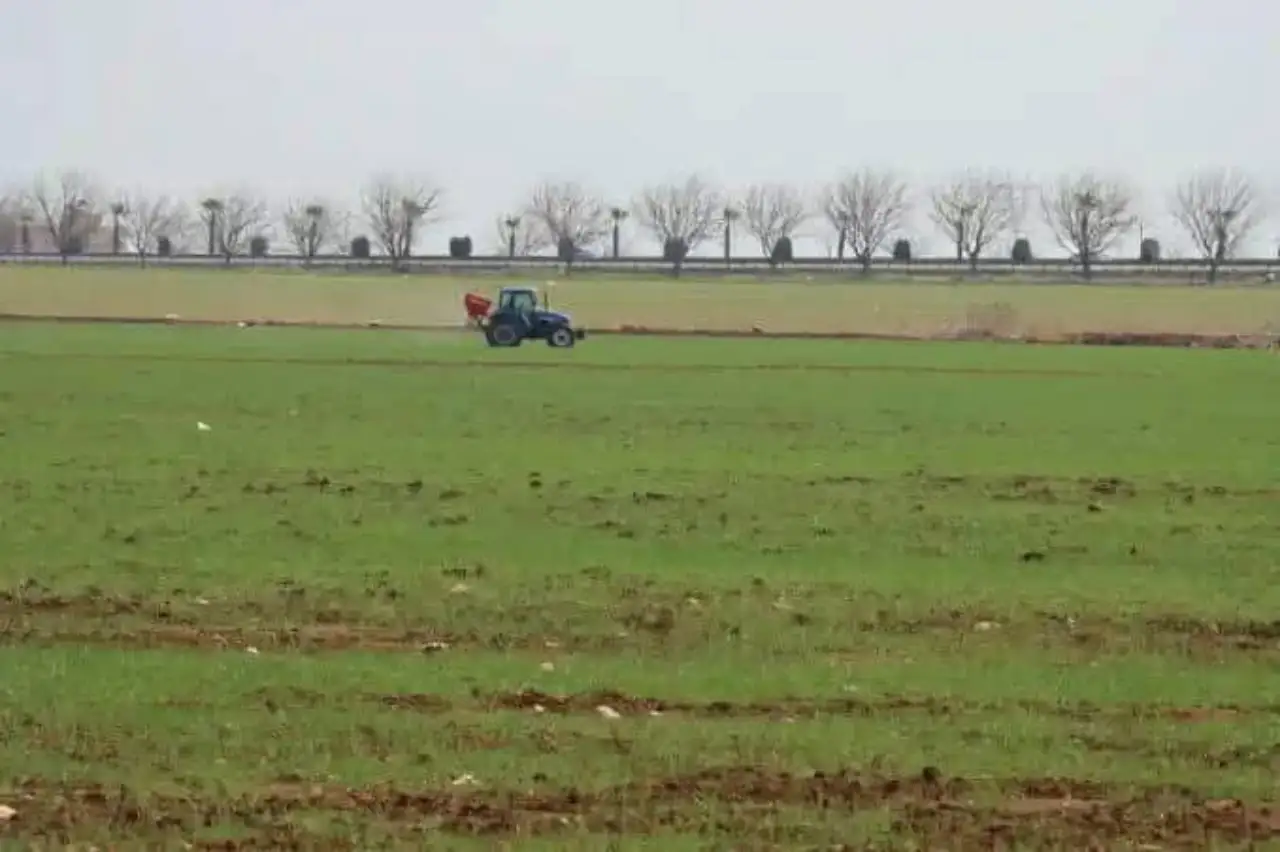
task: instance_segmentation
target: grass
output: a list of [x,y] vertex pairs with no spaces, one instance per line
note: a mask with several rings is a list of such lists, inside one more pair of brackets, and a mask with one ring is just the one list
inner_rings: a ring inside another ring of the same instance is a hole
[[[1275,468],[1279,455],[1273,356],[1255,352],[1033,348],[970,344],[601,339],[568,353],[538,347],[498,353],[455,334],[18,324],[7,327],[0,349],[0,638],[0,801],[19,810],[0,843],[204,844],[205,848],[830,848],[983,848],[994,832],[1020,848],[1084,848],[1092,842],[1223,849],[1275,841],[1280,820],[1258,809],[1273,797],[1280,701]],[[1110,822],[1046,793],[1113,802]],[[1238,797],[1253,810],[1206,810],[1219,797]],[[947,785],[941,794],[920,778],[937,769]]]
[[[773,332],[855,333],[926,337],[977,331],[1003,336],[1054,336],[1085,332],[1122,332],[1274,335],[1280,328],[1280,289],[1260,287],[1216,288],[1163,285],[1051,285],[1028,283],[926,283],[895,281],[809,283],[793,278],[770,282],[593,279],[576,277],[559,281],[552,292],[555,305],[570,310],[579,324],[598,329],[628,325],[658,328],[741,330],[757,326]],[[401,325],[458,325],[462,319],[461,296],[470,289],[487,291],[510,280],[479,277],[309,275],[295,272],[180,269],[73,269],[0,265],[0,314],[131,317],[180,317],[231,321],[263,319],[363,324],[372,320]]]

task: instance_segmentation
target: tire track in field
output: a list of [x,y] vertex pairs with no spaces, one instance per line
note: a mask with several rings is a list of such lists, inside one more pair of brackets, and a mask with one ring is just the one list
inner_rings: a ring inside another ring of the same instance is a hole
[[746,364],[647,363],[633,364],[571,361],[567,360],[542,362],[469,359],[430,359],[354,358],[245,355],[241,356],[123,353],[77,353],[73,352],[39,353],[0,350],[0,357],[31,360],[94,361],[239,365],[274,365],[367,368],[371,367],[413,370],[460,370],[483,369],[542,370],[593,372],[705,373],[726,372],[818,372],[844,374],[959,375],[982,377],[1022,376],[1029,377],[1097,378],[1104,377],[1156,377],[1156,373],[1088,370],[1061,368],[996,368],[893,364],[822,364],[780,363]]
[[[670,338],[710,338],[925,342],[978,342],[1035,345],[1108,346],[1133,346],[1151,348],[1277,349],[1280,336],[1270,333],[1244,334],[1240,333],[1218,334],[1180,332],[1110,332],[1080,331],[1049,335],[1004,336],[979,329],[959,329],[932,335],[901,333],[856,332],[770,331],[758,326],[737,329],[661,328],[623,324],[617,327],[589,329],[590,336],[632,336]],[[0,322],[35,322],[40,323],[247,327],[270,327],[329,330],[375,330],[475,334],[475,329],[467,324],[387,323],[377,320],[344,323],[298,320],[189,318],[172,315],[161,317],[113,316],[74,316],[0,313]]]

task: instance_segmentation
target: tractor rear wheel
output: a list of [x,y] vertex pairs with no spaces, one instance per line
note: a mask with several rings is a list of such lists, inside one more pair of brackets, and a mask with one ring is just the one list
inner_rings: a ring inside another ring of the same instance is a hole
[[502,347],[518,347],[521,342],[520,332],[514,325],[503,323],[492,326],[486,334],[490,345]]
[[574,346],[576,339],[571,329],[567,327],[558,327],[551,331],[547,338],[548,345],[557,348],[565,348]]

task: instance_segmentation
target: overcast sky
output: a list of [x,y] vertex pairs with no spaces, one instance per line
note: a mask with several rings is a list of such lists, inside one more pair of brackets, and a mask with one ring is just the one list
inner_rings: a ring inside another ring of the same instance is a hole
[[[815,187],[848,169],[868,165],[898,168],[920,186],[962,167],[999,166],[1038,179],[1085,167],[1124,174],[1140,186],[1148,230],[1172,243],[1173,227],[1162,216],[1170,186],[1191,168],[1225,165],[1253,171],[1272,190],[1279,187],[1280,118],[1272,85],[1280,79],[1280,9],[1260,0],[901,0],[891,2],[715,0],[467,0],[460,2],[380,0],[9,0],[0,15],[0,99],[7,128],[0,138],[0,181],[26,183],[37,169],[89,169],[108,186],[153,188],[193,196],[248,183],[274,200],[314,194],[353,204],[362,180],[384,169],[427,174],[447,189],[447,218],[427,240],[442,245],[450,234],[471,233],[482,249],[491,246],[494,214],[516,207],[533,183],[548,176],[578,179],[620,202],[644,184],[698,171],[733,188],[768,179]],[[1256,250],[1275,252],[1279,216],[1257,231]],[[916,234],[937,251],[944,246],[921,215]]]

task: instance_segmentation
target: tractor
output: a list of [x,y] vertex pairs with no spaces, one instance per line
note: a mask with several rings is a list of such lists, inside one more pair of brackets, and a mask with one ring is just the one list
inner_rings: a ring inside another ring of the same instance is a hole
[[496,307],[489,297],[469,292],[463,299],[469,323],[483,331],[487,343],[493,347],[517,347],[525,340],[545,340],[549,346],[560,348],[574,346],[576,342],[585,338],[585,330],[573,328],[569,315],[551,310],[546,304],[539,304],[538,291],[532,287],[507,287],[500,290]]

